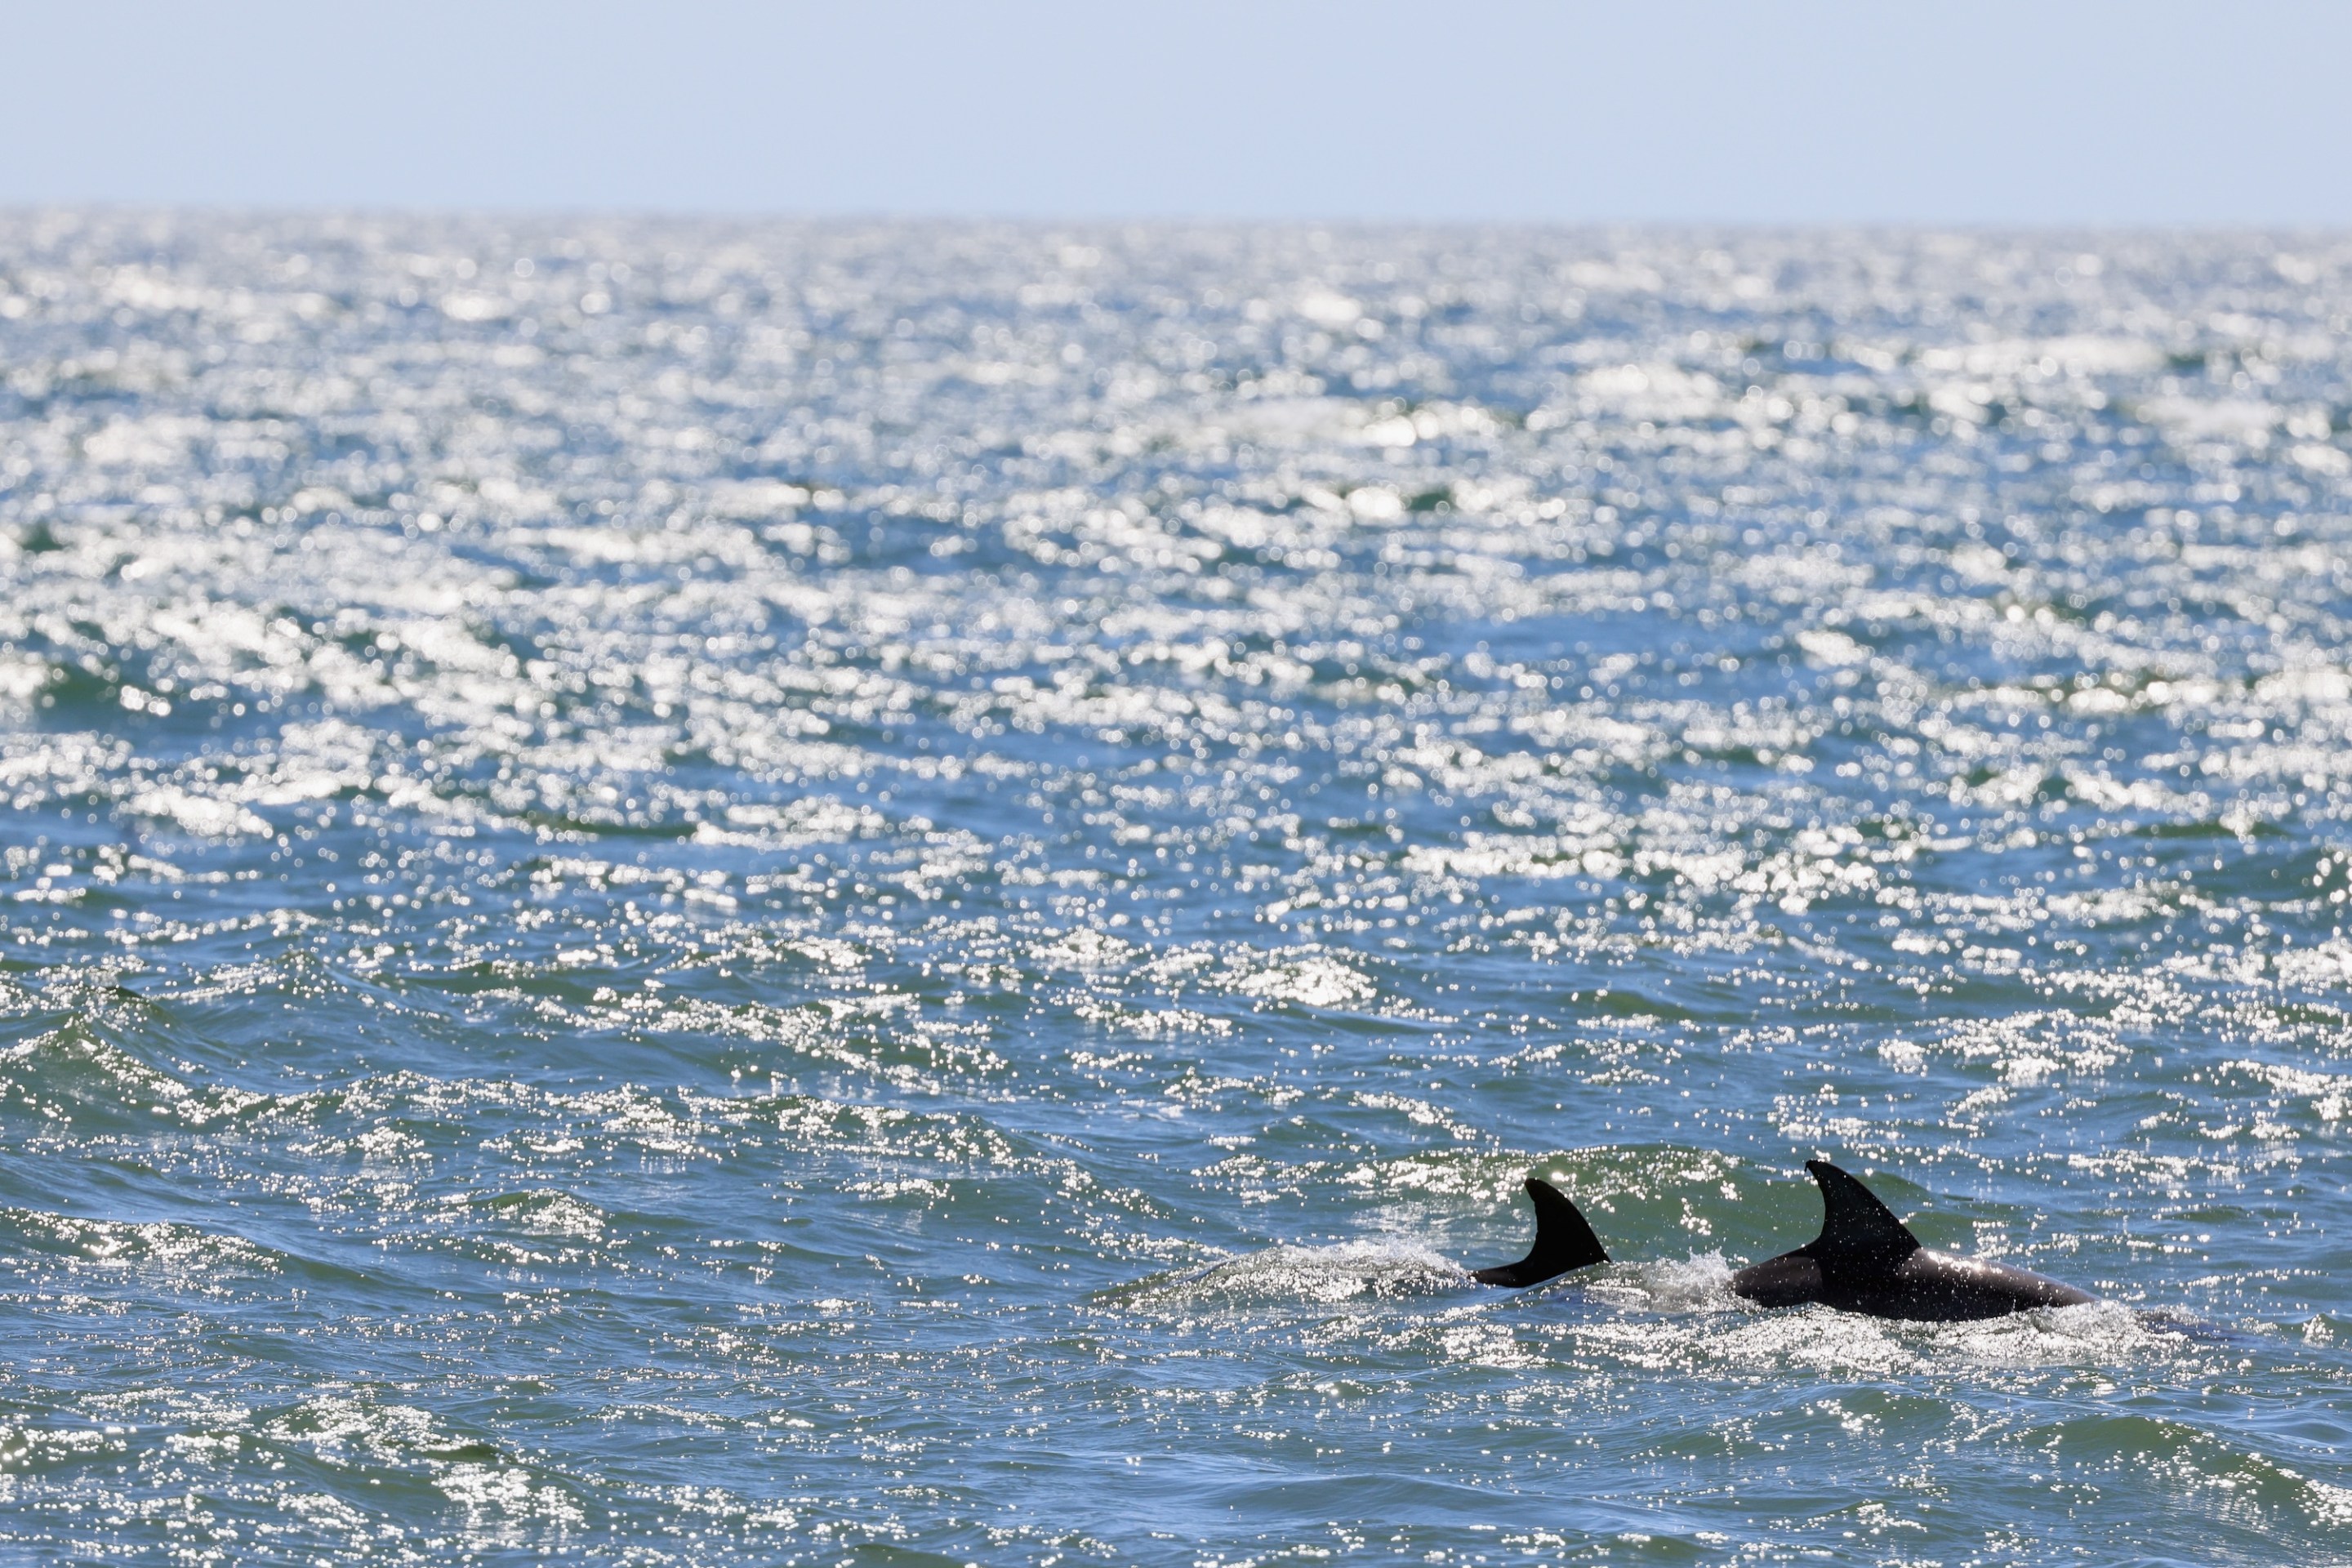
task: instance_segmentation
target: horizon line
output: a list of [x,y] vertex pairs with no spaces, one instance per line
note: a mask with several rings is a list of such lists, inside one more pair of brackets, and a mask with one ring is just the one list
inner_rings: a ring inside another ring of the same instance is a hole
[[942,209],[735,207],[548,204],[173,200],[90,198],[61,200],[0,198],[0,218],[74,214],[180,217],[428,219],[499,218],[530,222],[602,221],[903,226],[973,226],[1176,229],[1228,228],[1371,231],[1407,230],[1596,232],[1635,230],[1664,232],[2080,235],[2126,237],[2303,236],[2352,239],[2352,224],[2250,218],[2171,219],[1951,217],[1855,217],[1523,216],[1116,213],[1064,213]]

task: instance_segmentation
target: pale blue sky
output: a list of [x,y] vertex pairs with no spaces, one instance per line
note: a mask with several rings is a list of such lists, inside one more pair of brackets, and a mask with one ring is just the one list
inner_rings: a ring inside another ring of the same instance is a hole
[[1194,3],[805,4],[285,0],[0,4],[7,81],[0,100],[0,201],[648,209],[775,213],[1381,219],[2352,225],[2352,3],[2343,0],[1769,3]]

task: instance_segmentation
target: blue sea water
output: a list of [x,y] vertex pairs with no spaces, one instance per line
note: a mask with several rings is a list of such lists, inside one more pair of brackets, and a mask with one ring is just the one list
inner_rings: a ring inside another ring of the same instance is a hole
[[[2351,240],[2331,236],[1013,227],[50,212],[0,215],[0,1552],[23,1563],[845,1563],[2352,1562],[2352,939]],[[1811,1155],[1863,1172],[1931,1245],[2017,1260],[2097,1291],[2098,1305],[1948,1327],[1745,1306],[1727,1270],[1812,1236]],[[1478,1289],[1460,1272],[1524,1250],[1529,1171],[1577,1197],[1619,1261],[1525,1294]]]

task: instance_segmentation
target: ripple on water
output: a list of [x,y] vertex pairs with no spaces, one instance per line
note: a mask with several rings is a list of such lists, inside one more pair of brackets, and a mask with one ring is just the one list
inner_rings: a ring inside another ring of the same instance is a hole
[[[2347,541],[2352,252],[2329,237],[1046,228],[51,212],[0,218],[0,1484],[14,1541],[43,1558],[740,1562],[1712,1561],[2329,1561],[2348,1554],[2344,1235]],[[1958,1326],[1759,1310],[1728,1294],[1730,1270],[1811,1238],[1813,1154],[1861,1170],[1932,1246],[2020,1261],[2095,1289],[2099,1305]],[[1521,1294],[1473,1288],[1462,1270],[1523,1252],[1530,1172],[1572,1194],[1618,1261]]]

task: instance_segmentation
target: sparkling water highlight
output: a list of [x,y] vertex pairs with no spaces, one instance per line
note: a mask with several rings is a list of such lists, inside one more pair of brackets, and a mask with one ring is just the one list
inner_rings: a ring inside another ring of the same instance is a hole
[[[2352,241],[2324,237],[832,226],[53,212],[0,217],[0,1553],[21,1563],[1287,1563],[2335,1562],[2352,1560]],[[1729,1269],[1811,1237],[1813,1155],[1863,1173],[1929,1245],[2022,1263],[2096,1292],[2099,1304],[1948,1326],[1751,1307],[1728,1293]],[[1619,1261],[1520,1294],[1465,1279],[1527,1249],[1530,1172],[1572,1194]]]

